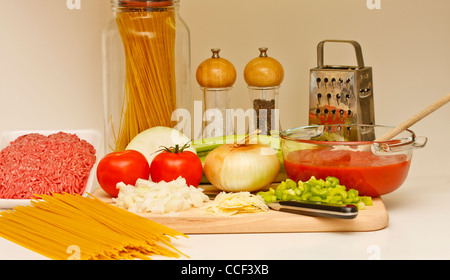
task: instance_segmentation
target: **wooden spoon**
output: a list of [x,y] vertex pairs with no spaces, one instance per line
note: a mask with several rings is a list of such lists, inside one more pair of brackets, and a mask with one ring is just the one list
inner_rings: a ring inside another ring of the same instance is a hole
[[418,113],[399,125],[380,137],[375,140],[376,141],[385,141],[389,140],[416,123],[441,107],[450,101],[450,93],[448,93],[448,94],[439,99]]

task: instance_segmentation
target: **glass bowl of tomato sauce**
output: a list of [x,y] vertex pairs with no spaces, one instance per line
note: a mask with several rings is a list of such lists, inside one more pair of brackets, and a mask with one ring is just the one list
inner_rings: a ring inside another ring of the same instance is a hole
[[405,180],[408,174],[414,149],[424,147],[427,141],[426,137],[416,136],[412,130],[406,130],[387,141],[375,141],[394,127],[377,125],[343,124],[334,125],[313,125],[289,129],[280,133],[282,151],[285,168],[289,178],[295,181],[307,181],[313,176],[318,179],[324,179],[329,176],[338,178],[341,185],[358,190],[360,195],[369,196],[379,196],[387,194],[399,188]]

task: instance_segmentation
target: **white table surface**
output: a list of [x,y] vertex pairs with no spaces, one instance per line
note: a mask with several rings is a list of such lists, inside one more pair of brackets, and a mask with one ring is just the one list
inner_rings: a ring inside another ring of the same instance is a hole
[[[450,259],[450,191],[450,175],[434,177],[409,177],[401,188],[390,194],[382,196],[389,215],[389,224],[385,229],[369,232],[296,233],[252,234],[213,234],[191,235],[187,238],[183,238],[171,241],[174,245],[193,260],[251,260],[326,259]],[[19,259],[34,260],[47,258],[0,237],[0,259]],[[166,259],[161,257],[154,257],[154,259]]]

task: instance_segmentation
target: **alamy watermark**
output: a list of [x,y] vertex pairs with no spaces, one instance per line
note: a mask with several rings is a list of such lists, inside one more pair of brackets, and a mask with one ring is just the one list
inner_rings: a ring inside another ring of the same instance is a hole
[[[66,4],[68,9],[72,10],[77,9],[81,9],[81,0],[66,0]],[[377,9],[381,9],[381,0],[366,0],[366,2],[367,8],[372,10]]]
[[[279,131],[280,128],[279,109],[260,109],[256,110],[252,108],[245,110],[241,108],[235,109],[224,109],[222,110],[215,108],[204,110],[202,101],[194,101],[193,115],[189,110],[181,108],[174,110],[170,119],[177,124],[173,127],[187,136],[191,139],[217,137],[229,135],[243,135],[250,134],[258,130],[264,135],[270,135],[275,131]],[[280,141],[274,141],[275,145]],[[275,149],[279,146],[271,146]]]
[[371,245],[367,247],[366,252],[369,256],[368,257],[369,260],[381,260],[381,251],[379,246],[375,245]]
[[81,0],[66,0],[66,4],[68,9],[72,10],[77,9],[77,10],[81,9]]
[[381,9],[381,0],[366,0],[366,4],[368,9],[372,10],[377,9],[377,10]]
[[67,260],[80,260],[81,258],[81,250],[79,246],[75,245],[71,245],[67,247],[66,253],[69,254]]
[[[381,260],[381,251],[379,246],[377,245],[371,245],[367,247],[366,252],[368,255],[368,260]],[[81,250],[79,246],[75,245],[71,245],[67,247],[66,253],[69,254],[67,260],[80,260],[81,258]]]

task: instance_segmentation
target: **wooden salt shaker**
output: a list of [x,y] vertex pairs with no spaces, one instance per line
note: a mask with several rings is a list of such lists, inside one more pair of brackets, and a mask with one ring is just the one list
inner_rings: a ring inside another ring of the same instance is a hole
[[206,138],[234,134],[233,125],[226,113],[226,110],[230,108],[231,97],[230,92],[236,80],[236,70],[232,63],[219,55],[220,49],[216,48],[211,49],[212,57],[205,60],[198,67],[196,73],[196,79],[201,88],[203,93],[204,113],[205,122],[202,136]]

